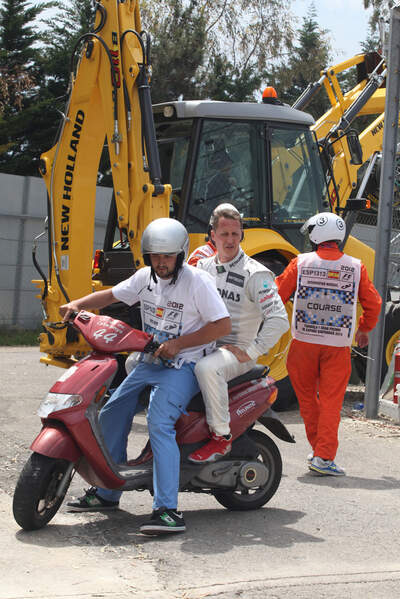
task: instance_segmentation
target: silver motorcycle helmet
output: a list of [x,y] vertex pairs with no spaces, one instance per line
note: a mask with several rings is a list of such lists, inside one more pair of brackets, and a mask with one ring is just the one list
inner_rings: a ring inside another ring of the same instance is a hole
[[308,232],[310,240],[313,244],[318,245],[327,241],[336,241],[340,243],[344,240],[346,232],[346,225],[343,219],[339,216],[330,212],[325,212],[323,213],[319,213],[309,218],[300,229],[301,233],[304,234]]
[[[160,218],[151,222],[144,231],[141,240],[141,252],[143,256],[144,262],[147,266],[151,266],[150,254],[162,254],[177,255],[177,260],[172,282],[175,282],[179,270],[182,266],[183,262],[187,259],[189,246],[189,237],[186,228],[178,221],[171,218]],[[153,280],[156,280],[154,271],[152,271]]]

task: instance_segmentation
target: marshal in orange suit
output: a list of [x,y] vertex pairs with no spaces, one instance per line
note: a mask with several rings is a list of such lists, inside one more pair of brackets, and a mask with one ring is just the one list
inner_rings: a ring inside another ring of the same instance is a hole
[[[339,476],[345,474],[344,469],[334,463],[338,446],[338,433],[342,403],[351,372],[351,345],[354,334],[356,342],[360,347],[368,346],[368,333],[376,325],[381,307],[381,298],[369,278],[365,267],[361,261],[345,254],[338,247],[345,237],[346,225],[342,218],[331,212],[315,214],[302,226],[302,232],[308,234],[315,251],[298,255],[276,279],[279,293],[285,304],[294,292],[292,327],[292,340],[288,355],[287,364],[288,373],[299,402],[300,411],[312,452],[308,457],[309,469],[319,474]],[[357,299],[360,303],[363,311],[356,331],[356,318]]]

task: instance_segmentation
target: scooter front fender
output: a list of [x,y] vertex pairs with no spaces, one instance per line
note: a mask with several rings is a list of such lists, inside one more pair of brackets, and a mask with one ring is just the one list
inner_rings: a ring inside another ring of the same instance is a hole
[[82,456],[82,452],[63,425],[55,422],[45,422],[42,429],[31,445],[31,450],[37,453],[44,455],[48,457],[64,459],[74,463]]
[[278,438],[284,441],[291,443],[295,443],[294,436],[290,434],[285,425],[281,421],[275,411],[270,407],[265,413],[258,417],[258,422],[262,424]]

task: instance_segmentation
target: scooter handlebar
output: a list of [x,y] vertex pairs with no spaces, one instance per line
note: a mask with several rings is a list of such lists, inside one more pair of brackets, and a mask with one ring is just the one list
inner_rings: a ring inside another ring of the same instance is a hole
[[[144,348],[143,351],[145,353],[153,353],[159,348],[161,344],[152,337]],[[174,365],[173,360],[162,358],[161,356],[158,358],[165,367],[169,368],[173,368]]]
[[158,342],[153,338],[152,337],[142,351],[145,353],[153,353],[159,348],[161,344]]

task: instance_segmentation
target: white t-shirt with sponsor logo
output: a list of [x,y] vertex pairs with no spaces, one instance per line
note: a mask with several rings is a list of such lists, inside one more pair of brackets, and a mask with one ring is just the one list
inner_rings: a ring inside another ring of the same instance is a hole
[[[133,275],[112,288],[112,293],[116,299],[130,305],[140,301],[143,330],[154,337],[159,343],[183,335],[193,333],[207,324],[229,316],[227,309],[216,288],[213,278],[207,273],[194,267],[184,264],[180,270],[176,282],[171,285],[171,279],[165,280],[157,278],[157,284],[151,277],[151,267],[145,267],[139,270]],[[183,362],[195,362],[215,348],[215,342],[203,345],[184,349],[174,358],[174,364],[178,367]]]

